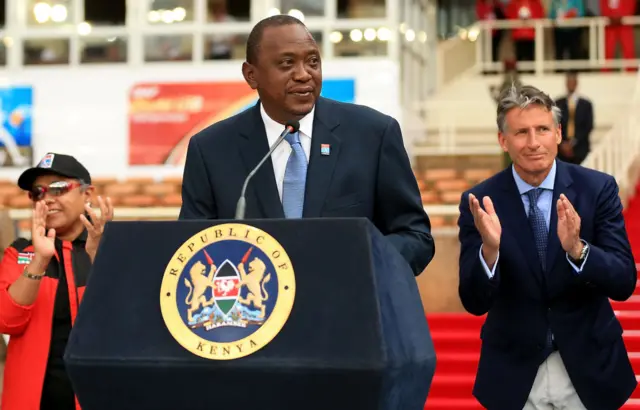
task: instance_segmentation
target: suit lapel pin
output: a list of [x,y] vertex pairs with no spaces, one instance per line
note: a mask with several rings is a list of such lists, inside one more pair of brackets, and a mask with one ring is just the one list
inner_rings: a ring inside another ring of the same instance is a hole
[[321,144],[321,155],[327,156],[330,155],[330,144]]

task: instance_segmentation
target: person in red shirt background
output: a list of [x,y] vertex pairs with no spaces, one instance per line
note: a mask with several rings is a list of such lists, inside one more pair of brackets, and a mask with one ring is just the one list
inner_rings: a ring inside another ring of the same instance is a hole
[[[476,16],[479,21],[489,21],[504,20],[506,17],[502,3],[498,0],[476,0]],[[500,45],[505,32],[505,29],[492,29],[492,62],[500,61],[499,54]]]
[[[505,12],[507,19],[514,20],[522,20],[526,21],[545,18],[545,10],[540,0],[511,0],[507,6]],[[517,62],[528,61],[533,61],[535,58],[535,31],[534,27],[528,27],[524,28],[511,29],[511,35],[514,43]]]
[[[633,16],[635,12],[636,4],[636,0],[600,0],[601,15],[610,19],[610,23],[605,28],[605,58],[608,60],[614,59],[617,44],[620,43],[624,59],[635,59],[633,26],[627,25],[622,25],[621,21],[622,17]],[[636,71],[632,68],[628,68],[627,71]],[[610,71],[610,69],[605,69],[602,71]]]

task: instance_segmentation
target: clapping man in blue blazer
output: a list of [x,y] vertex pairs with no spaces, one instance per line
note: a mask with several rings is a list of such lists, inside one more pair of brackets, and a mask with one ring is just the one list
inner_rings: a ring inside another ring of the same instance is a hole
[[532,86],[512,87],[505,90],[500,97],[497,112],[500,145],[511,157],[513,165],[464,193],[460,204],[459,237],[461,243],[459,295],[466,310],[475,315],[488,314],[481,331],[482,349],[473,393],[481,404],[489,410],[510,410],[519,409],[610,410],[620,408],[632,394],[637,383],[622,337],[622,329],[608,299],[624,301],[632,295],[636,286],[637,274],[626,232],[616,181],[609,175],[557,160],[557,147],[561,140],[560,111],[548,95]]

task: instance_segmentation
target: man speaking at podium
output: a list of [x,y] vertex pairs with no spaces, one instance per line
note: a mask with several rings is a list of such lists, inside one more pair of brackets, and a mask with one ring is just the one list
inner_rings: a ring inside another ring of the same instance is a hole
[[317,44],[302,22],[288,15],[277,15],[263,20],[254,27],[247,41],[246,61],[242,68],[244,78],[251,88],[257,90],[260,100],[254,107],[210,126],[193,137],[189,143],[183,178],[180,219],[224,219],[350,217],[366,217],[388,238],[410,265],[415,275],[419,275],[433,258],[435,250],[428,217],[423,208],[418,187],[405,150],[399,124],[395,119],[367,107],[342,103],[320,97],[322,82],[321,56]]

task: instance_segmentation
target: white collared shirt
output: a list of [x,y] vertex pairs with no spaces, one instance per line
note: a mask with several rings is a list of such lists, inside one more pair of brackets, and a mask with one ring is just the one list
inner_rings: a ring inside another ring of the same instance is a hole
[[[271,158],[273,165],[276,183],[281,201],[282,197],[283,184],[287,162],[292,150],[290,144],[285,140],[272,153]],[[311,141],[315,109],[315,105],[311,112],[300,120],[300,124],[299,135],[301,144],[306,156],[307,162],[309,162],[311,146]],[[265,127],[269,147],[271,148],[278,138],[284,129],[284,125],[278,123],[269,117],[260,103],[260,111]]]

